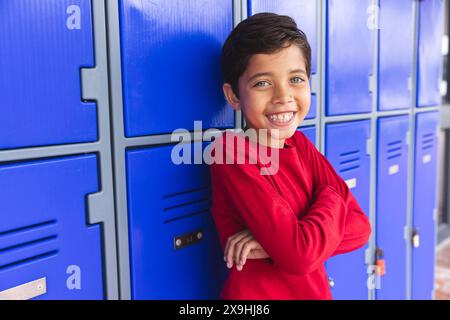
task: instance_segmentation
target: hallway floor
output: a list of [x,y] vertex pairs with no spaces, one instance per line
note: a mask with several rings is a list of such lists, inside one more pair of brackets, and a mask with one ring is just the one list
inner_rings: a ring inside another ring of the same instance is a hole
[[436,253],[435,283],[435,300],[450,300],[450,237],[441,243],[437,248]]

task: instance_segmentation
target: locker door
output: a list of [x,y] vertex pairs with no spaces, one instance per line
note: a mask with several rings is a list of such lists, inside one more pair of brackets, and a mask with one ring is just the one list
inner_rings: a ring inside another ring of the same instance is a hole
[[435,229],[436,192],[437,154],[438,142],[437,129],[439,125],[440,112],[430,112],[428,113],[421,113],[416,115],[416,140],[414,189],[413,214],[413,226],[418,232],[420,241],[419,248],[412,248],[412,299],[431,299],[434,285],[434,267],[436,238],[435,240],[436,228]]
[[374,31],[377,27],[372,25],[375,13],[372,0],[329,0],[327,4],[327,37],[326,64],[326,115],[335,115],[370,112],[372,108],[372,94],[369,89],[369,77],[373,72],[374,42]]
[[386,267],[386,274],[381,277],[380,282],[381,288],[375,291],[377,299],[406,299],[406,242],[404,238],[404,229],[407,225],[407,207],[408,195],[407,190],[408,154],[407,133],[409,129],[409,115],[395,117],[381,118],[378,121],[377,166],[377,192],[376,239],[377,247],[383,250]]
[[442,73],[442,55],[441,51],[444,20],[444,0],[427,0],[419,2],[419,41],[418,64],[418,107],[441,105],[440,85],[440,81]]
[[316,144],[316,130],[315,126],[310,126],[308,127],[302,127],[298,130],[301,130],[306,136],[313,144]]
[[[306,0],[280,0],[276,1],[264,0],[248,0],[248,16],[261,12],[271,12],[292,17],[296,22],[298,26],[306,35],[312,51],[311,66],[311,75],[316,74],[317,70],[317,5],[316,1]],[[311,96],[311,106],[309,112],[305,118],[308,119],[316,117],[316,111],[317,97],[314,92]]]
[[81,101],[80,68],[94,67],[94,54],[92,32],[91,0],[15,0],[13,1],[2,1],[0,12],[0,92],[1,99],[0,118],[0,149],[5,149],[93,141],[97,140],[96,103]]
[[119,9],[122,67],[122,81],[125,135],[129,137],[167,133],[179,128],[194,130],[194,120],[203,122],[203,128],[225,128],[232,127],[234,123],[233,110],[226,103],[222,90],[222,78],[220,72],[220,59],[222,46],[232,27],[232,1],[224,0],[189,1],[181,0],[163,1],[165,0],[145,1],[119,0]]
[[[370,185],[370,157],[367,153],[367,141],[370,137],[370,120],[334,124],[330,124],[326,126],[325,154],[335,169],[347,183],[352,193],[355,197],[366,215],[369,215]],[[366,285],[367,279],[367,272],[365,264],[365,253],[367,245],[357,250],[346,254],[331,257],[326,264],[328,276],[334,280],[335,284],[331,291],[334,299],[368,299],[368,289]]]
[[412,83],[413,53],[414,49],[413,42],[414,23],[413,16],[413,0],[380,0],[380,25],[379,34],[380,38],[379,47],[379,110],[407,109],[411,107],[412,91]]
[[87,225],[86,200],[87,195],[98,191],[97,157],[93,155],[86,155],[0,165],[0,297],[5,290],[14,291],[17,295],[21,290],[12,288],[45,278],[44,282],[40,282],[39,290],[34,290],[32,297],[36,294],[36,299],[102,299],[103,295],[101,230],[99,225]]
[[[219,240],[210,212],[211,192],[210,188],[209,167],[205,165],[174,164],[171,159],[172,145],[130,150],[126,153],[127,170],[128,202],[131,284],[132,299],[218,299],[226,273],[222,250],[220,248]],[[200,143],[195,143],[195,148],[202,147]]]

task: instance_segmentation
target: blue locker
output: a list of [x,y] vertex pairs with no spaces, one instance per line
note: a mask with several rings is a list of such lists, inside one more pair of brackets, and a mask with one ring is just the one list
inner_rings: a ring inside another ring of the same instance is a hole
[[36,299],[103,299],[103,287],[101,230],[99,225],[87,225],[86,216],[86,195],[98,192],[98,182],[97,159],[95,155],[85,155],[0,165],[0,240],[0,292],[41,278],[46,277],[47,293],[36,297]]
[[[364,212],[369,216],[370,186],[370,157],[367,153],[367,141],[370,137],[370,120],[332,124],[327,125],[325,131],[325,155],[333,166],[338,174],[346,181],[352,193],[355,197]],[[365,253],[367,245],[357,250],[344,254],[335,256],[329,259],[326,264],[328,276],[334,279],[335,285],[331,291],[334,299],[368,299],[367,276],[367,271],[365,263]]]
[[234,123],[233,109],[227,104],[222,91],[222,79],[220,69],[221,48],[232,27],[232,1],[226,0],[189,1],[183,0],[163,1],[165,0],[144,1],[119,0],[119,9],[122,65],[123,97],[125,136],[130,137],[154,134],[169,133],[178,128],[194,130],[194,120],[203,122],[203,128],[224,128],[233,127]]
[[306,127],[302,127],[299,129],[298,130],[302,131],[311,142],[315,145],[316,143],[316,130],[315,126],[310,126]]
[[417,91],[418,107],[441,105],[440,83],[443,67],[443,63],[441,50],[444,21],[444,0],[425,0],[419,2],[419,40],[418,63],[418,89]]
[[378,119],[377,166],[377,195],[376,202],[377,206],[376,225],[376,247],[382,250],[386,265],[386,274],[381,276],[380,283],[381,287],[375,291],[377,299],[387,299],[406,300],[406,242],[404,238],[404,229],[407,225],[407,215],[408,187],[407,183],[408,171],[408,159],[409,147],[407,141],[407,133],[409,129],[409,115],[383,118]]
[[414,175],[413,212],[413,223],[414,233],[419,234],[419,246],[412,249],[412,299],[431,299],[434,285],[434,275],[436,222],[434,218],[434,211],[436,208],[436,183],[438,148],[438,139],[437,132],[439,125],[440,112],[430,112],[428,113],[421,113],[416,115],[416,142]]
[[[211,193],[210,186],[209,167],[205,165],[174,164],[171,159],[172,145],[130,150],[126,153],[127,170],[129,234],[130,248],[131,291],[133,299],[218,299],[226,273],[223,254],[210,212]],[[177,240],[187,237],[187,245],[181,248],[176,246]],[[195,143],[195,148],[202,148],[201,143]]]
[[371,24],[376,11],[368,13],[370,9],[374,9],[372,0],[328,0],[327,5],[327,24],[326,37],[327,41],[326,60],[326,115],[336,115],[371,112],[372,106],[372,94],[369,90],[369,77],[373,72],[374,46],[374,31],[377,27]]
[[0,93],[2,99],[0,113],[0,149],[4,149],[94,141],[98,139],[97,128],[96,103],[81,101],[80,68],[94,67],[94,55],[92,31],[91,0],[13,0],[15,1],[1,1],[0,18]]
[[[311,70],[311,75],[316,74],[317,70],[317,24],[317,5],[316,1],[306,0],[281,0],[277,1],[265,0],[248,0],[248,16],[261,12],[271,12],[292,17],[296,22],[298,26],[306,35],[312,51]],[[316,94],[311,94],[311,108],[305,119],[316,118],[317,98]]]
[[413,0],[380,0],[379,58],[379,76],[378,80],[379,92],[379,110],[407,109],[411,107],[412,95],[412,76],[414,44],[413,37],[414,28],[413,7]]

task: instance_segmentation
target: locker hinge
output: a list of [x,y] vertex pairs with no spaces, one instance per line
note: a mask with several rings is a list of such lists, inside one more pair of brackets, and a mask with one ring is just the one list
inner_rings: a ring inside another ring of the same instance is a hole
[[369,248],[368,247],[365,251],[365,264],[367,265],[371,265],[372,263],[371,249]]
[[90,224],[96,224],[105,221],[114,209],[111,207],[111,203],[108,198],[104,191],[101,191],[87,195],[87,200],[88,222]]
[[413,81],[412,76],[409,76],[407,81],[408,81],[407,87],[408,85],[408,91],[412,92],[413,88]]
[[411,233],[410,230],[411,229],[407,226],[404,226],[404,240],[407,242],[409,242]]
[[406,133],[406,143],[407,145],[411,145],[412,141],[411,140],[411,133],[412,132],[408,131]]
[[102,92],[102,86],[104,86],[104,83],[102,83],[102,76],[97,67],[92,68],[81,68],[81,96],[84,101],[90,100],[90,101],[98,99],[98,92]]
[[320,85],[319,76],[317,74],[313,74],[311,77],[311,93],[316,93],[316,95],[319,91]]
[[366,153],[369,155],[373,155],[373,145],[372,143],[373,141],[370,137],[368,140],[367,138],[366,145]]
[[433,211],[433,220],[435,223],[438,219],[438,212],[437,208],[434,208]]
[[439,91],[441,95],[441,96],[445,96],[447,93],[447,81],[445,80],[440,80],[438,86],[439,84]]
[[369,78],[369,88],[368,88],[370,92],[374,93],[376,90],[376,77],[374,75],[370,75],[368,76]]

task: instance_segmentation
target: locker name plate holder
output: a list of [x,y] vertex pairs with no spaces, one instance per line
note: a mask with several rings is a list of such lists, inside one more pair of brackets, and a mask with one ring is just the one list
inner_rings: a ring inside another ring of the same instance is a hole
[[427,154],[423,156],[422,161],[423,164],[429,163],[431,160],[431,155],[429,154]]
[[393,175],[398,173],[399,171],[399,165],[397,164],[395,165],[393,165],[389,167],[389,175]]
[[351,189],[355,188],[357,184],[357,180],[356,178],[352,178],[352,179],[345,180],[346,183],[349,189]]
[[44,294],[47,292],[46,283],[46,277],[38,279],[6,290],[0,292],[0,300],[27,300]]
[[176,236],[174,239],[174,248],[177,250],[196,243],[202,240],[204,234],[202,230],[196,230],[198,231],[191,232],[180,236]]

